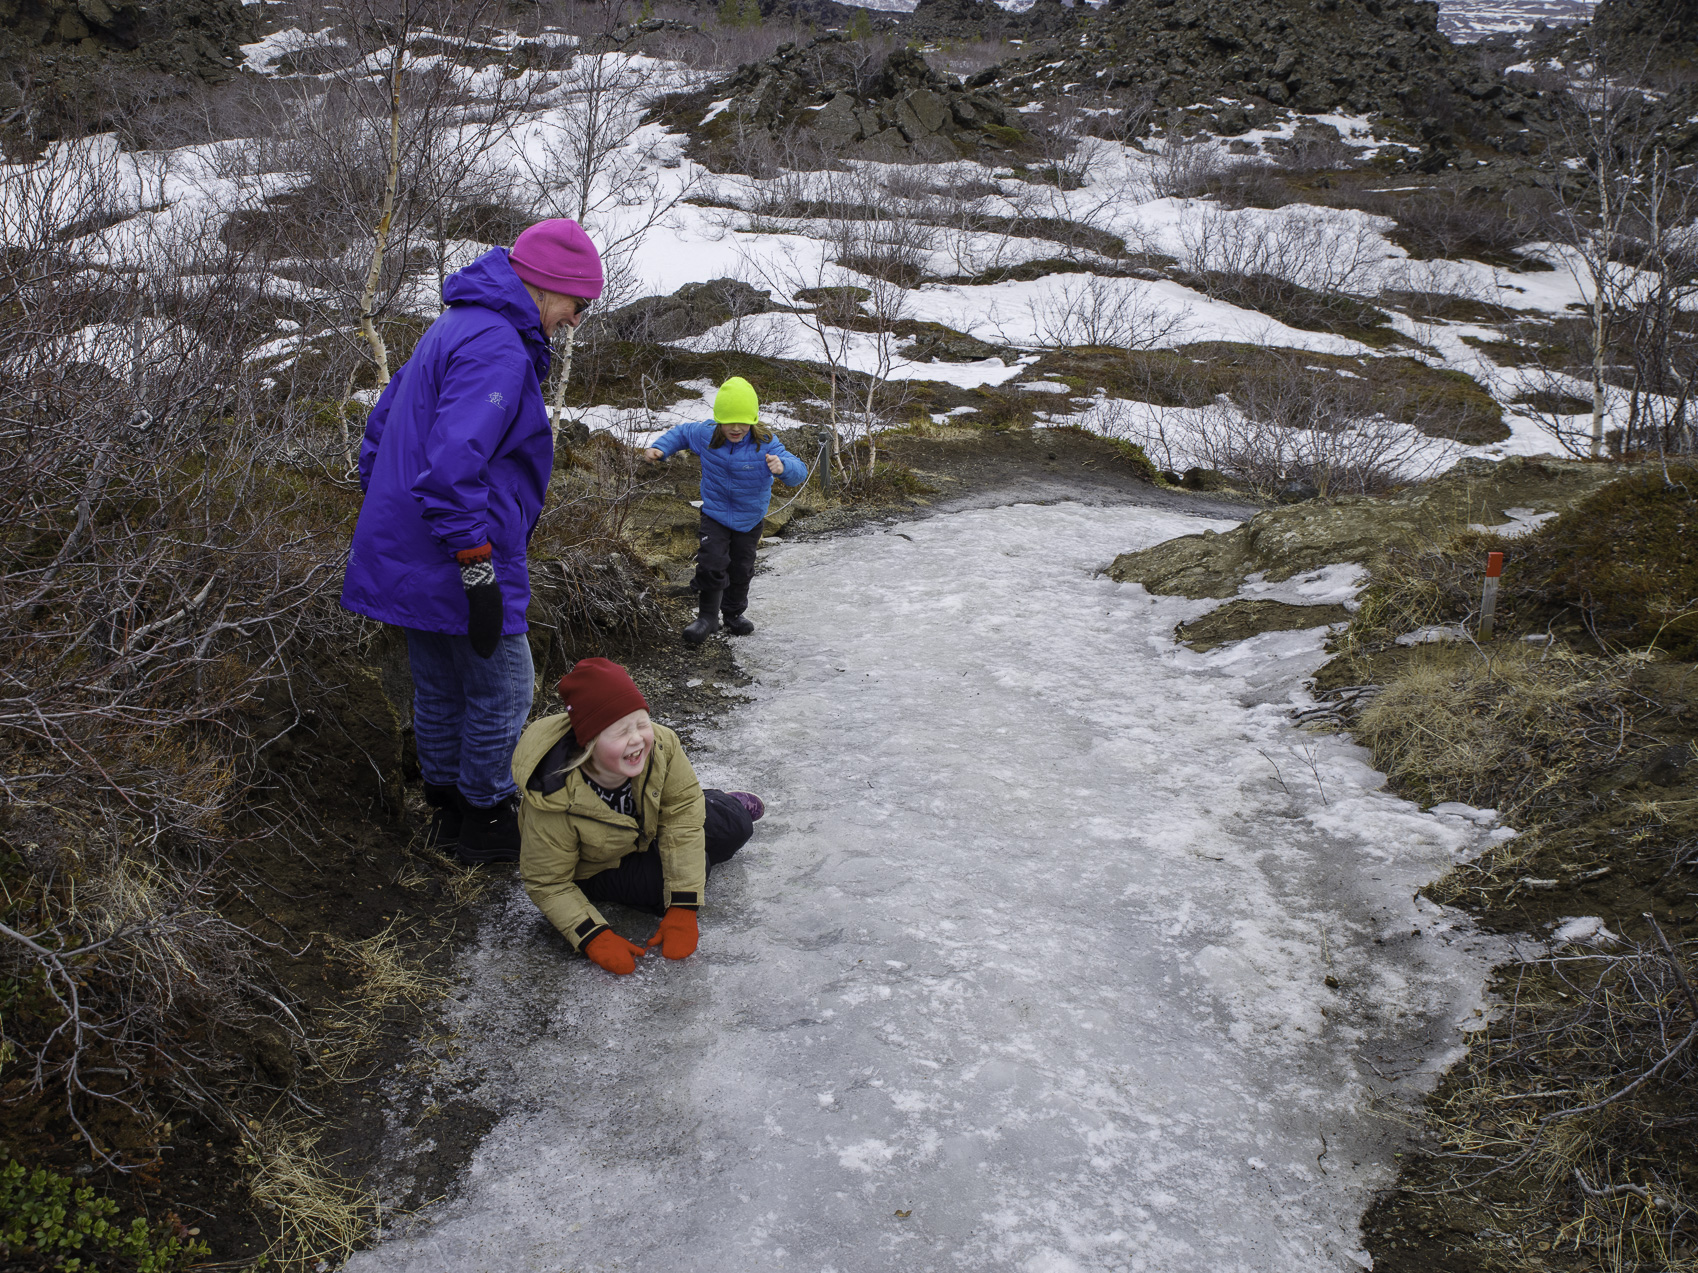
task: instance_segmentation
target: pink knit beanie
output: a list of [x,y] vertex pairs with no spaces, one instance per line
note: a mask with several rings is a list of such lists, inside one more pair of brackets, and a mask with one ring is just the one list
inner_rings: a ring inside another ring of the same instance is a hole
[[600,297],[605,286],[600,256],[586,233],[576,221],[565,218],[553,218],[538,222],[521,233],[509,253],[509,262],[520,279],[543,290],[592,300]]

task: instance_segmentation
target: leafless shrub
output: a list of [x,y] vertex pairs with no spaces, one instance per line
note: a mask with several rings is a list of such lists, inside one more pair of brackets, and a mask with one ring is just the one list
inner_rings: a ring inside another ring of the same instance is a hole
[[1242,278],[1260,276],[1281,280],[1325,294],[1362,295],[1377,292],[1387,253],[1374,222],[1364,216],[1290,207],[1275,212],[1206,210],[1181,222],[1185,267],[1199,276],[1213,273]]
[[1534,228],[1503,199],[1489,196],[1462,178],[1454,178],[1407,190],[1380,193],[1362,201],[1367,210],[1393,219],[1397,225],[1390,235],[1416,259],[1459,259],[1471,257],[1495,264],[1513,264],[1515,249],[1529,242]]
[[[600,361],[601,314],[634,298],[640,290],[635,263],[650,233],[693,193],[695,182],[669,183],[662,177],[654,147],[634,146],[652,90],[638,64],[623,52],[603,52],[594,44],[558,76],[552,95],[560,106],[532,124],[532,144],[517,147],[518,161],[528,180],[528,203],[538,216],[571,217],[585,227],[601,252],[606,282],[599,306],[579,328],[564,327],[557,337],[561,345],[550,379],[551,420],[557,435],[580,343],[590,361]],[[614,5],[605,10],[599,46],[612,44],[622,9]]]
[[[1169,347],[1182,341],[1189,323],[1188,311],[1163,305],[1149,290],[1127,280],[1089,274],[1072,277],[1028,303],[1028,312],[1040,345],[1055,348],[1091,346],[1138,350]],[[1013,343],[1003,332],[1004,343]]]
[[1160,147],[1153,152],[1148,171],[1150,190],[1156,197],[1191,198],[1204,194],[1242,162],[1224,153],[1215,141],[1205,133],[1190,137],[1178,137],[1171,129]]
[[1207,185],[1207,192],[1222,209],[1235,209],[1250,207],[1272,209],[1303,201],[1301,191],[1294,189],[1288,178],[1288,173],[1275,163],[1244,156],[1234,158]]
[[1322,496],[1380,493],[1435,474],[1445,467],[1456,448],[1426,437],[1409,426],[1380,416],[1365,416],[1323,405],[1311,410],[1306,424],[1292,427],[1217,403],[1196,413],[1195,453],[1203,467],[1219,470],[1266,497],[1295,494]]
[[247,246],[267,248],[273,259],[284,259],[316,300],[318,326],[337,333],[356,327],[378,387],[388,381],[392,361],[384,328],[419,306],[421,283],[430,278],[440,290],[450,226],[470,208],[503,201],[512,181],[493,158],[519,115],[533,107],[545,81],[535,76],[482,76],[474,90],[471,68],[489,60],[485,39],[486,5],[456,6],[448,0],[361,0],[343,16],[338,30],[353,57],[347,66],[322,76],[274,79],[255,85],[252,110],[265,126],[247,143],[227,149],[231,176],[293,173],[305,180],[296,194],[251,217]]
[[[905,383],[891,379],[897,360],[897,329],[907,313],[907,294],[894,269],[862,272],[844,262],[874,262],[891,252],[899,262],[909,248],[885,241],[885,234],[900,234],[899,222],[841,217],[821,227],[822,235],[836,247],[838,260],[806,259],[790,251],[748,258],[745,267],[775,293],[812,299],[813,308],[797,315],[809,338],[797,355],[822,364],[826,383],[826,408],[834,466],[844,464],[847,479],[871,475],[877,464],[876,430],[900,417],[906,396]],[[835,187],[841,193],[858,192],[857,182],[872,180],[859,172],[843,177],[851,185]],[[859,471],[864,455],[865,473]]]
[[1177,473],[1194,466],[1216,470],[1266,498],[1377,493],[1438,473],[1455,457],[1456,445],[1420,433],[1420,410],[1394,404],[1377,408],[1366,380],[1306,376],[1298,354],[1286,372],[1277,367],[1240,379],[1232,397],[1196,404],[1199,394],[1179,364],[1145,368],[1150,382],[1137,403],[1105,399],[1090,410],[1082,423],[1094,431],[1139,444],[1159,467]]
[[[638,36],[621,46],[629,51],[641,51],[657,58],[678,62],[702,73],[721,72],[770,58],[782,43],[800,43],[809,38],[809,30],[794,18],[772,13],[756,23],[705,20],[705,8],[663,2],[641,6],[641,12],[666,25],[653,33]],[[638,21],[638,6],[627,3],[586,5],[574,0],[561,0],[554,12],[578,15],[573,20],[594,32],[608,27],[607,12],[614,13],[614,26]]]
[[[302,707],[318,692],[301,666],[307,649],[352,625],[335,610],[345,498],[310,457],[303,468],[277,457],[318,455],[326,439],[310,413],[253,392],[242,359],[266,302],[258,264],[187,217],[140,236],[133,226],[65,242],[58,231],[68,214],[123,205],[97,138],[0,173],[8,247],[0,262],[0,794],[7,813],[3,951],[6,976],[44,1006],[39,1013],[7,1012],[4,1038],[29,1075],[10,1099],[53,1100],[109,1162],[146,1151],[147,1135],[165,1098],[216,1105],[209,1083],[228,1063],[228,1032],[281,1006],[254,973],[258,938],[220,917],[214,905],[232,846],[274,824],[258,706],[268,689],[291,678]],[[116,1108],[128,1130],[118,1139],[98,1133]]]
[[1157,99],[1153,91],[1140,87],[1109,90],[1095,95],[1086,94],[1078,99],[1079,131],[1084,134],[1138,149],[1144,149],[1143,140],[1149,133],[1156,118]]

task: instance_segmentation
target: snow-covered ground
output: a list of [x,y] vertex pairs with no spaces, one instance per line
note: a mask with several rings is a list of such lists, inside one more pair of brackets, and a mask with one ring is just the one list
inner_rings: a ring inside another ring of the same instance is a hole
[[1594,7],[1593,0],[1441,0],[1439,24],[1441,30],[1454,41],[1470,42],[1495,33],[1523,30],[1540,21],[1551,24],[1576,23],[1588,20]]
[[[514,885],[464,957],[452,1019],[467,1050],[441,1081],[482,1076],[483,1095],[505,1110],[449,1199],[347,1266],[356,1273],[397,1271],[722,1270],[1278,1273],[1366,1267],[1356,1226],[1371,1191],[1392,1179],[1398,1106],[1455,1053],[1501,946],[1414,895],[1421,885],[1507,831],[1460,805],[1428,814],[1384,792],[1364,753],[1339,736],[1299,732],[1288,719],[1302,676],[1321,662],[1322,631],[1265,635],[1203,656],[1173,645],[1172,626],[1219,603],[1155,597],[1098,573],[1116,553],[1221,524],[1139,507],[1067,504],[973,509],[836,540],[780,545],[754,587],[756,634],[736,646],[753,682],[748,703],[712,730],[694,758],[706,783],[761,792],[770,810],[747,849],[712,876],[700,953],[682,964],[651,959],[621,980],[572,957]],[[1359,573],[1343,566],[1254,592],[1291,601],[1345,598]],[[614,924],[640,940],[654,921],[620,912]]]

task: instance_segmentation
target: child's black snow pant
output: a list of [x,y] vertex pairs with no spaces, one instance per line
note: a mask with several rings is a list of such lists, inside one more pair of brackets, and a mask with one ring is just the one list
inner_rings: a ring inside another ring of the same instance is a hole
[[734,531],[703,511],[702,515],[696,574],[691,586],[698,593],[722,592],[721,611],[726,616],[740,616],[747,608],[749,587],[755,568],[756,552],[762,532],[762,522],[747,531]]
[[[652,849],[627,854],[615,867],[578,882],[585,896],[595,903],[614,902],[659,915],[665,912],[662,871],[659,851]],[[704,789],[706,851],[709,870],[732,857],[752,836],[753,820],[743,804],[719,789]]]

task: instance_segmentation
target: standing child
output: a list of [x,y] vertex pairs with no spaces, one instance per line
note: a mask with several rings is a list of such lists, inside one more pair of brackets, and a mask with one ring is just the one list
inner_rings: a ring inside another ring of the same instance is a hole
[[800,486],[808,477],[806,466],[758,423],[759,398],[747,379],[734,376],[721,385],[714,401],[714,422],[678,424],[644,452],[650,461],[659,461],[684,448],[693,452],[701,459],[701,531],[693,589],[699,593],[699,615],[682,633],[687,644],[698,645],[720,628],[721,613],[728,632],[747,636],[755,627],[745,616],[761,528],[769,505],[774,476],[781,476],[787,485]]

